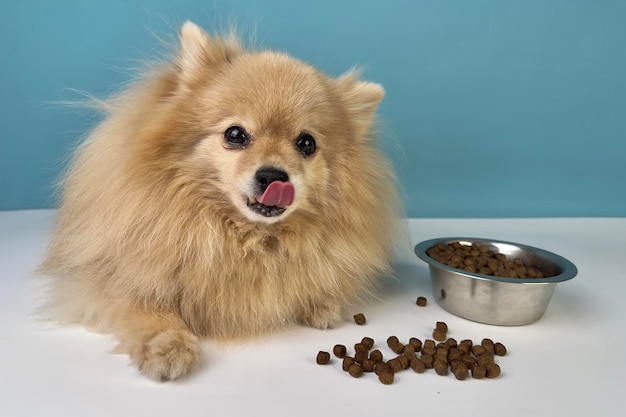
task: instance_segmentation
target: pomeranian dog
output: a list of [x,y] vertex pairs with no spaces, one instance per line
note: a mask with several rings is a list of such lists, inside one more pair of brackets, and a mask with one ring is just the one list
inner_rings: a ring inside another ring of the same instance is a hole
[[180,45],[173,57],[103,104],[106,116],[78,149],[61,185],[61,201],[48,252],[40,270],[51,277],[51,305],[60,321],[80,323],[97,331],[113,334],[118,342],[117,352],[127,353],[142,372],[158,381],[181,378],[201,365],[201,338],[229,339],[247,337],[298,322],[324,330],[337,324],[352,302],[372,293],[378,278],[388,273],[399,212],[393,174],[373,138],[375,111],[385,92],[379,84],[361,81],[354,70],[334,79],[283,53],[248,50],[234,37],[211,36],[189,21],[180,30]]

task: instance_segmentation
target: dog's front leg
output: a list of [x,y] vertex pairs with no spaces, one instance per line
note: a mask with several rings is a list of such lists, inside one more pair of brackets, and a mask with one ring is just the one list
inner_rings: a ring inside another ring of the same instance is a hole
[[301,316],[301,321],[310,326],[320,329],[326,329],[335,327],[342,319],[342,313],[340,304],[329,299],[321,300],[313,301],[303,309]]
[[201,350],[199,338],[191,332],[189,328],[178,314],[167,312],[150,311],[138,308],[130,308],[121,315],[119,320],[115,327],[115,335],[120,342],[116,349],[116,353],[127,353],[133,362],[143,373],[152,378],[159,381],[173,380],[181,377],[198,368],[201,362]]

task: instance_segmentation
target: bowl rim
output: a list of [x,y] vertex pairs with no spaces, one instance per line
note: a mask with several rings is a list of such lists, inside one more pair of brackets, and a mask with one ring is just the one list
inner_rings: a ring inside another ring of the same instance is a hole
[[[423,261],[432,266],[460,275],[475,279],[502,282],[522,284],[537,284],[556,283],[572,279],[576,276],[578,271],[576,266],[572,262],[565,258],[552,252],[539,248],[514,242],[488,238],[466,237],[442,237],[425,240],[415,245],[414,250],[415,254]],[[462,269],[454,268],[439,262],[431,258],[425,251],[439,243],[450,242],[465,241],[473,243],[486,244],[505,244],[518,247],[518,248],[535,252],[538,255],[554,263],[560,267],[563,272],[555,276],[543,278],[507,278],[468,272]]]

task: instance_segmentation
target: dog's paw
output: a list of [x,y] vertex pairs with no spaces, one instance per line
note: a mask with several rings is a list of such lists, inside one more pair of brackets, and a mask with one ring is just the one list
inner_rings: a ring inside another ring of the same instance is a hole
[[317,305],[310,311],[304,315],[303,320],[309,326],[323,330],[335,327],[342,319],[340,306]]
[[201,350],[199,338],[187,330],[178,330],[170,329],[159,332],[145,343],[141,357],[138,362],[139,369],[148,376],[156,380],[161,381],[174,380],[187,374],[191,371],[199,367],[201,360]]

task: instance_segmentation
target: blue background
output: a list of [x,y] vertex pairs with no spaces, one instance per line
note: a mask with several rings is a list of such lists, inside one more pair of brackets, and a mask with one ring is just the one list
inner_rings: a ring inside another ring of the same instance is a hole
[[455,217],[626,216],[626,186],[624,164],[626,150],[626,2],[605,0],[545,0],[373,1],[215,0],[125,1],[28,0],[0,2],[0,210],[54,207],[54,184],[71,149],[98,119],[87,111],[59,104],[63,101],[82,98],[73,88],[103,97],[130,79],[138,59],[152,58],[163,49],[155,34],[169,39],[187,18],[210,30],[236,23],[244,36],[254,35],[256,45],[288,52],[335,76],[358,64],[364,67],[364,78],[382,83],[388,91],[380,110],[383,147],[392,160],[399,177],[407,212],[410,217]]

